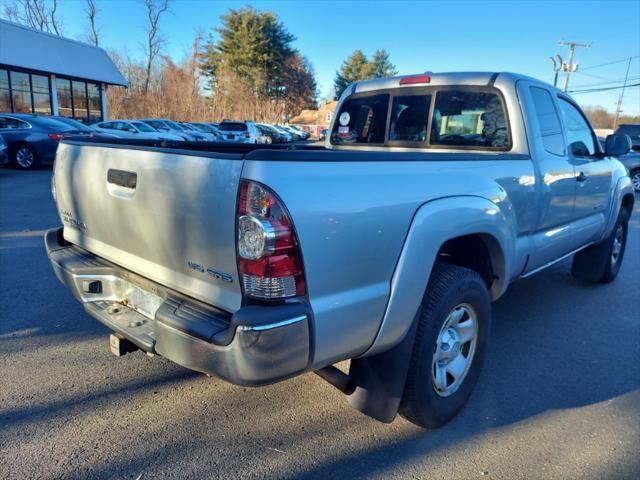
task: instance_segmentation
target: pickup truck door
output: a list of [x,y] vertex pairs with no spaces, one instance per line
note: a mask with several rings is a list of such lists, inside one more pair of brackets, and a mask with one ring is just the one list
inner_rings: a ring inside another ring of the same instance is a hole
[[524,273],[537,269],[571,251],[571,241],[570,236],[571,224],[574,217],[574,205],[576,190],[575,166],[566,153],[565,143],[559,112],[551,91],[537,84],[526,81],[520,81],[517,88],[521,101],[526,107],[523,111],[528,129],[531,154],[535,170],[537,217],[534,230],[531,234],[531,244],[529,257]]
[[576,194],[573,218],[571,229],[571,243],[574,249],[579,248],[598,238],[604,229],[612,195],[612,167],[610,159],[602,156],[598,147],[596,137],[583,113],[569,98],[559,95],[558,104],[564,128],[568,154],[574,166],[576,174]]

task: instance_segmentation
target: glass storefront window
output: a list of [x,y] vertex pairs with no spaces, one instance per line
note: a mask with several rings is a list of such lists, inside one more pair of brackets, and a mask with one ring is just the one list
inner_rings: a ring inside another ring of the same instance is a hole
[[11,112],[11,107],[9,86],[8,75],[8,71],[0,68],[0,112]]
[[89,108],[89,122],[90,124],[98,122],[102,119],[102,115],[101,96],[100,88],[98,84],[91,83],[87,83],[88,100]]
[[56,81],[56,91],[58,100],[59,114],[61,116],[73,118],[73,108],[71,88],[71,81],[67,79],[57,78]]
[[56,95],[58,102],[58,115],[73,118],[86,123],[94,123],[102,120],[101,86],[96,83],[61,78],[57,78],[52,86],[49,76],[34,73],[14,71],[7,69],[0,69],[0,112],[33,113],[43,115],[53,115],[51,95]]
[[79,81],[72,81],[73,104],[74,106],[74,119],[81,121],[86,122],[88,118],[88,106],[86,90],[86,83]]

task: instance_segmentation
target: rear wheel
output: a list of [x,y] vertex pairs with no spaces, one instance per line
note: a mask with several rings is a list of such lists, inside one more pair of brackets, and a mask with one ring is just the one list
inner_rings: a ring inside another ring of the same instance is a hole
[[436,428],[446,423],[458,413],[471,394],[479,376],[485,355],[490,330],[491,314],[490,297],[485,283],[477,272],[469,269],[438,262],[435,266],[421,306],[421,311],[406,384],[399,413],[414,424],[427,428]]
[[632,171],[630,175],[632,183],[634,190],[636,193],[640,193],[640,169],[635,169],[637,170]]
[[31,146],[24,144],[17,146],[14,152],[14,162],[17,167],[24,170],[33,169],[37,166],[38,162],[37,155],[35,151]]

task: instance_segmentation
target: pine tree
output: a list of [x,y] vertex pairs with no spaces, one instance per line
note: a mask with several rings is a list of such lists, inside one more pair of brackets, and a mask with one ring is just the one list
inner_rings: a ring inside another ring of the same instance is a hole
[[390,61],[389,54],[386,50],[382,49],[376,51],[373,56],[373,61],[372,59],[374,74],[375,78],[381,78],[393,76],[397,74],[398,72],[396,68]]
[[339,99],[343,92],[350,83],[392,76],[398,73],[396,68],[390,61],[388,52],[384,49],[375,51],[371,62],[362,51],[358,49],[353,52],[343,63],[334,80],[335,99]]
[[351,83],[375,78],[374,73],[373,64],[370,62],[362,51],[358,49],[353,52],[343,63],[334,80],[335,98],[339,99],[346,87]]

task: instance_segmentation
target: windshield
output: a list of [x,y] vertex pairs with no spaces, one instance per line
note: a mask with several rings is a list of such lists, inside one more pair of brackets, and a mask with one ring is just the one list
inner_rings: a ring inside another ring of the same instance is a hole
[[142,122],[131,122],[139,131],[144,132],[155,132],[155,129],[152,128],[146,124]]
[[222,131],[230,132],[231,131],[247,131],[247,127],[246,124],[238,122],[224,122],[219,124],[219,129]]
[[215,130],[211,127],[207,125],[201,124],[189,124],[193,127],[198,130],[202,132],[209,133],[213,133]]
[[172,129],[182,131],[186,130],[182,126],[174,122],[167,120],[163,121]]
[[143,123],[150,125],[156,129],[161,130],[167,130],[168,126],[162,121],[158,120],[145,120]]

